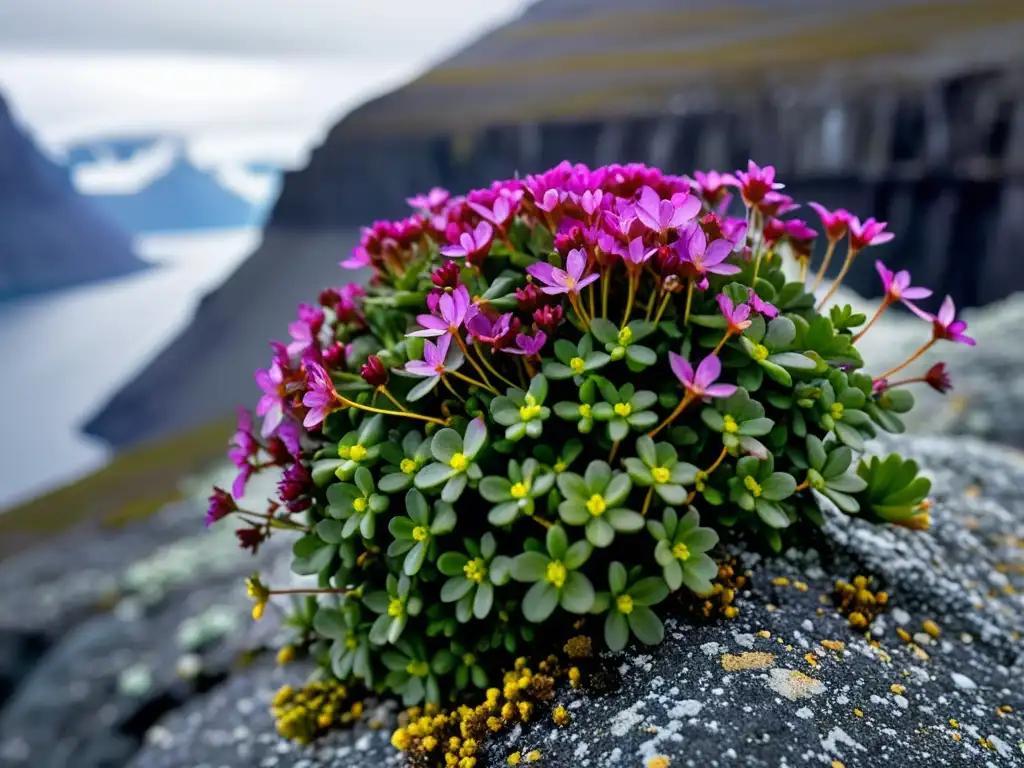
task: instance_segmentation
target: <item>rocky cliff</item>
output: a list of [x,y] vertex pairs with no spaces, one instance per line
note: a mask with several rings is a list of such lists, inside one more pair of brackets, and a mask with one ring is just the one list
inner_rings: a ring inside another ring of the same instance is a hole
[[17,124],[6,103],[0,96],[0,300],[124,275],[144,268],[144,264],[133,255],[129,238],[103,217],[93,204],[75,191],[66,171],[46,158]]
[[[777,166],[793,195],[888,220],[898,239],[877,254],[963,306],[983,305],[1024,288],[1016,251],[1024,233],[1024,53],[1016,42],[1024,32],[1024,5],[1017,0],[952,0],[940,4],[906,0],[825,0],[633,1],[627,12],[611,0],[541,0],[519,20],[485,38],[410,84],[361,107],[334,127],[305,169],[287,174],[263,244],[244,267],[198,310],[194,324],[89,423],[85,431],[119,446],[137,443],[230,411],[237,401],[252,401],[251,369],[266,362],[266,338],[282,334],[299,300],[310,300],[322,286],[343,279],[334,265],[355,239],[357,227],[376,219],[406,215],[405,197],[438,184],[459,191],[570,160],[594,164],[640,161],[681,173],[703,168],[733,169],[751,157]],[[871,258],[856,261],[847,284],[868,297],[879,292]]]

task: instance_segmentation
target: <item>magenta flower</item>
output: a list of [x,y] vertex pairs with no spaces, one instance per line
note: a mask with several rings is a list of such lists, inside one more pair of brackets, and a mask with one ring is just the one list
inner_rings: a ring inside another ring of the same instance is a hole
[[209,503],[205,517],[205,524],[208,529],[211,526],[216,522],[226,517],[238,509],[234,499],[230,494],[220,488],[215,486],[213,490],[213,494],[209,497]]
[[930,367],[923,378],[925,382],[933,389],[941,394],[945,394],[953,389],[952,382],[947,370],[945,362],[939,362]]
[[753,288],[748,287],[748,300],[750,309],[770,319],[776,317],[778,313],[777,308],[773,305],[760,299]]
[[494,349],[510,330],[513,317],[512,313],[503,314],[493,321],[474,304],[467,313],[466,328],[475,340],[491,345]]
[[709,355],[700,362],[695,371],[686,359],[673,352],[669,352],[670,367],[691,397],[707,401],[713,398],[725,398],[730,396],[738,390],[735,385],[715,383],[721,374],[721,363],[717,356]]
[[751,207],[761,203],[770,192],[784,188],[783,184],[775,182],[775,170],[773,166],[766,166],[762,169],[750,159],[747,172],[737,171],[733,176],[729,176],[727,183],[739,188],[742,196],[746,204]]
[[228,458],[240,470],[232,486],[232,493],[235,498],[243,498],[246,484],[253,472],[253,463],[261,447],[252,433],[253,425],[251,416],[245,408],[238,408],[238,428],[231,440],[231,446],[228,452]]
[[284,380],[284,373],[279,363],[275,360],[268,369],[260,369],[256,371],[255,376],[256,383],[264,393],[258,403],[256,409],[256,415],[263,418],[261,429],[261,436],[267,437],[274,433],[283,420],[286,407],[287,390]]
[[411,360],[406,363],[405,369],[408,373],[425,378],[434,377],[439,377],[447,372],[456,370],[462,365],[464,358],[460,349],[451,347],[451,336],[445,335],[438,339],[436,344],[427,340],[424,345],[423,360]]
[[861,223],[857,217],[851,217],[849,224],[850,246],[852,251],[857,252],[869,246],[881,245],[893,239],[895,234],[889,232],[885,232],[886,222],[878,222],[872,217]]
[[415,209],[434,212],[442,208],[450,200],[450,193],[446,190],[440,187],[434,186],[426,195],[420,194],[413,197],[407,198],[406,203]]
[[[301,451],[301,438],[302,430],[297,420],[289,419],[282,422],[277,431],[275,438],[278,443],[283,446],[288,457],[298,458]],[[270,451],[274,457],[277,463],[283,463],[285,458],[281,451],[271,447]]]
[[641,191],[640,198],[634,205],[635,215],[647,228],[660,234],[664,234],[671,230],[678,229],[697,216],[701,209],[701,204],[698,198],[692,195],[686,195],[676,201],[661,199],[657,192],[650,187],[644,187]]
[[976,340],[966,335],[967,322],[955,319],[956,309],[952,298],[947,295],[938,312],[934,315],[922,311],[913,306],[909,305],[912,310],[922,318],[933,323],[933,340],[946,340],[971,346],[975,346]]
[[278,485],[278,498],[284,502],[288,510],[293,513],[300,512],[310,507],[312,503],[311,496],[314,492],[314,485],[312,477],[308,469],[301,462],[295,462],[284,471]]
[[537,330],[535,336],[531,337],[525,334],[518,334],[515,339],[516,347],[506,348],[502,350],[508,353],[529,356],[538,355],[543,348],[547,339],[547,335],[541,330]]
[[749,318],[751,307],[745,303],[735,306],[729,296],[724,293],[720,293],[716,298],[721,312],[726,319],[728,324],[728,330],[733,334],[738,334],[751,325]]
[[466,258],[468,262],[475,262],[488,255],[494,235],[494,229],[491,224],[486,221],[481,221],[475,228],[472,233],[463,232],[459,237],[459,244],[441,247],[440,251],[443,255],[452,258]]
[[695,280],[697,287],[702,290],[707,290],[709,284],[707,274],[726,275],[736,274],[741,271],[740,267],[724,262],[732,252],[733,244],[725,239],[717,239],[709,244],[705,233],[700,226],[695,226],[672,246],[678,255],[679,259],[678,271],[680,276],[685,279]]
[[545,293],[551,295],[565,294],[578,295],[582,288],[592,283],[600,277],[596,272],[583,278],[583,272],[586,265],[586,256],[581,250],[575,249],[569,252],[566,262],[566,270],[559,269],[545,262],[537,262],[527,267],[527,272],[545,285],[540,289]]
[[325,319],[323,311],[320,307],[315,307],[305,304],[300,304],[298,311],[298,319],[289,324],[288,329],[293,341],[287,348],[288,354],[293,357],[301,357],[309,348],[317,343],[317,337]]
[[623,258],[627,262],[627,266],[631,265],[637,267],[647,262],[657,250],[656,248],[652,249],[647,249],[644,244],[643,238],[637,237],[630,241],[628,248]]
[[810,207],[816,211],[820,218],[827,237],[832,242],[837,242],[846,236],[851,221],[853,217],[847,210],[841,208],[837,209],[833,212],[816,202],[810,202]]
[[467,205],[487,222],[499,230],[504,229],[506,224],[514,213],[512,202],[507,195],[499,195],[495,200],[492,209],[474,202],[468,202]]
[[309,429],[320,425],[328,415],[342,406],[342,402],[337,392],[330,376],[322,366],[310,364],[307,368],[307,390],[303,396],[302,404],[309,409],[303,421],[303,426]]
[[910,302],[926,298],[932,295],[932,290],[921,287],[914,287],[910,285],[911,277],[907,270],[901,270],[895,274],[886,268],[880,260],[876,260],[875,265],[882,282],[883,288],[888,302],[900,301],[909,308],[913,306]]
[[729,195],[727,189],[728,176],[724,176],[715,170],[704,173],[699,171],[695,172],[693,185],[706,201],[709,207],[713,209],[718,207],[720,203],[724,203]]
[[446,335],[456,335],[465,321],[471,302],[467,288],[461,285],[450,293],[443,293],[438,300],[437,315],[422,314],[417,316],[417,322],[422,326],[422,330],[411,332],[406,336],[421,337],[432,337]]
[[758,210],[766,216],[776,217],[797,209],[801,206],[795,203],[792,197],[780,192],[770,191],[764,197],[757,205]]

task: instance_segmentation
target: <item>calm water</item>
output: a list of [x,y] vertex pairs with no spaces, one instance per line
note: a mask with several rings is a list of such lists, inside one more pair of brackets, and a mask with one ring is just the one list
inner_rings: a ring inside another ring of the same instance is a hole
[[110,456],[104,444],[77,433],[77,427],[186,325],[200,296],[218,285],[252,250],[260,239],[258,230],[228,230],[201,234],[154,236],[139,239],[138,254],[157,266],[148,272],[123,279],[0,305],[0,353],[3,357],[0,380],[0,433],[4,444],[0,456],[0,510],[100,467]]

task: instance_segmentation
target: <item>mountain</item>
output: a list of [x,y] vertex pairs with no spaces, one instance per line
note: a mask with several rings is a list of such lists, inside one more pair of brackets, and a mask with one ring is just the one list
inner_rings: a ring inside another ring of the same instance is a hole
[[129,237],[101,213],[93,202],[83,197],[74,189],[67,171],[43,155],[15,120],[5,101],[0,96],[0,300],[121,276],[144,269],[146,265],[133,254]]
[[[334,127],[301,171],[287,172],[260,249],[198,310],[191,326],[93,419],[85,430],[118,446],[150,439],[256,399],[250,371],[268,361],[267,338],[281,338],[299,300],[312,300],[321,286],[344,279],[335,266],[363,223],[407,214],[405,197],[438,184],[460,192],[501,177],[541,170],[566,159],[592,164],[641,161],[676,172],[743,167],[748,158],[775,165],[792,195],[888,220],[899,238],[880,253],[892,266],[914,270],[915,282],[952,294],[960,304],[977,306],[1024,288],[1016,245],[1024,241],[1024,224],[1017,213],[1024,199],[1024,54],[1018,42],[1024,29],[1024,4],[1016,0],[860,0],[633,0],[626,9],[612,0],[540,0],[518,20],[486,37],[406,86],[359,107]],[[867,296],[879,293],[871,257],[856,261],[847,284]]]
[[[96,205],[125,230],[137,234],[261,226],[268,210],[267,202],[275,192],[275,177],[269,173],[258,173],[242,168],[233,171],[233,177],[244,176],[242,187],[227,184],[216,172],[200,168],[189,159],[183,142],[174,138],[141,137],[133,138],[107,139],[69,147],[68,154],[76,187],[95,201]],[[245,180],[256,181],[256,192],[249,196],[254,184],[244,185]]]

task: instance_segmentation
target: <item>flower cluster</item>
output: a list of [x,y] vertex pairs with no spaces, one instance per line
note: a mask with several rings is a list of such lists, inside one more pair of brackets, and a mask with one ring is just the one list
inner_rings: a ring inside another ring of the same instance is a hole
[[[239,519],[242,544],[255,549],[271,532],[294,531],[293,570],[317,580],[316,587],[281,589],[249,579],[257,617],[281,593],[306,593],[306,603],[296,620],[329,675],[367,690],[399,694],[407,706],[448,701],[469,688],[484,689],[523,645],[564,636],[585,623],[611,648],[659,643],[672,592],[714,595],[717,543],[734,529],[778,552],[790,530],[822,522],[822,505],[913,528],[927,525],[928,481],[898,456],[858,463],[865,442],[879,431],[900,432],[914,382],[946,392],[950,382],[941,362],[922,375],[893,378],[940,342],[973,344],[948,298],[933,316],[917,305],[931,293],[878,263],[886,297],[870,321],[847,306],[825,307],[858,254],[891,238],[883,223],[812,204],[822,223],[825,251],[815,276],[809,275],[817,232],[803,220],[779,218],[797,209],[769,167],[678,178],[641,165],[590,168],[564,163],[542,174],[504,181],[457,198],[438,188],[409,200],[415,213],[403,222],[375,222],[344,266],[371,269],[369,285],[324,290],[316,306],[301,306],[288,343],[274,343],[270,367],[258,372],[260,430],[244,411],[229,455],[240,471],[232,491],[214,490],[207,520]],[[868,374],[856,344],[888,307],[903,304],[930,325],[929,338],[906,362],[884,373]],[[278,497],[265,512],[245,510],[242,496],[250,474],[272,466],[283,470]],[[832,257],[846,243],[838,277],[815,299]],[[801,278],[787,280],[783,260],[793,258]]]

